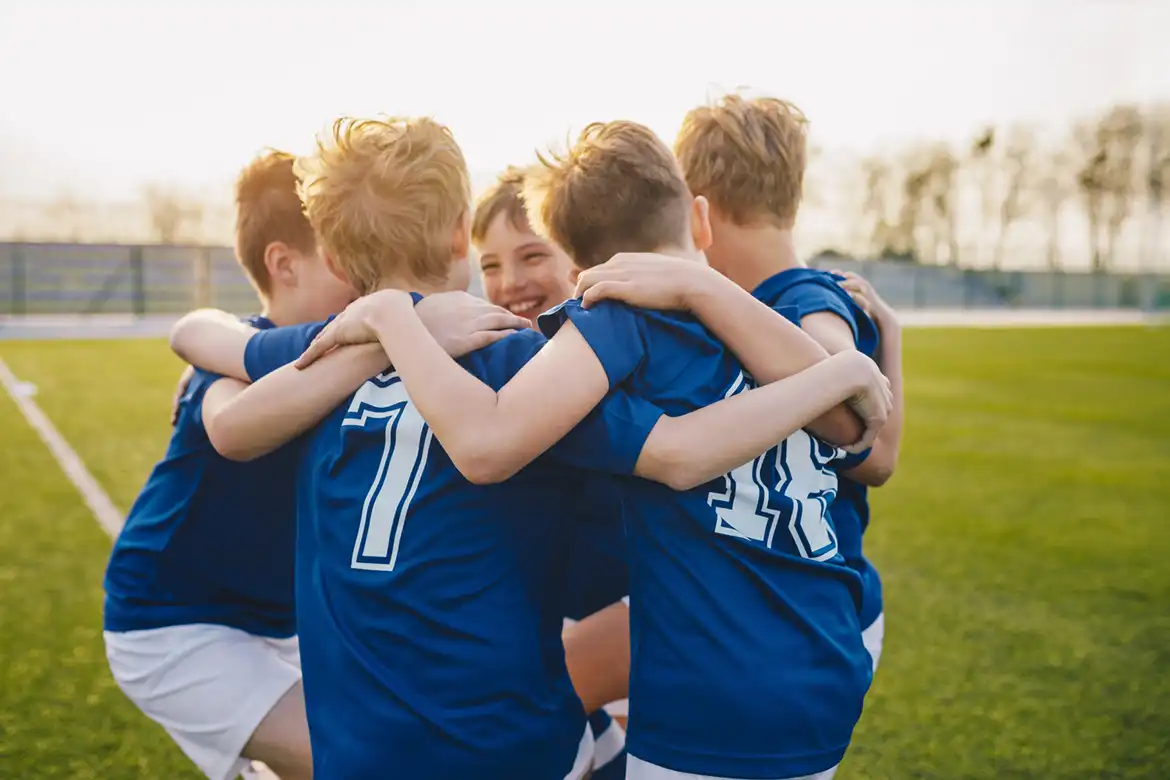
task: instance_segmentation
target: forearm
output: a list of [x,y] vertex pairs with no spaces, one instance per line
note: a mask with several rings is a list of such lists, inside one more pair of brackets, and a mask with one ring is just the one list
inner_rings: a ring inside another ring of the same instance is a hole
[[902,359],[902,337],[900,325],[895,321],[891,323],[882,323],[880,347],[878,358],[879,365],[889,380],[892,399],[891,411],[872,448],[869,457],[856,467],[844,473],[856,481],[872,486],[881,486],[891,477],[897,466],[903,426],[904,410]]
[[[734,284],[729,282],[709,285],[693,300],[693,312],[739,360],[759,385],[763,385],[791,376],[828,358],[828,351],[800,328]],[[834,405],[806,425],[810,432],[827,442],[839,446],[847,446],[861,439],[864,428],[854,413],[843,405]]]
[[663,417],[654,428],[643,449],[635,469],[636,475],[663,483],[677,490],[686,490],[715,478],[755,458],[860,390],[852,363],[858,358],[854,354],[842,353],[785,379],[731,397],[678,418]]
[[173,351],[186,362],[204,370],[243,381],[250,381],[244,367],[244,354],[249,337],[257,331],[232,315],[222,311],[210,309],[201,309],[188,313],[171,328],[170,345]]
[[289,364],[267,375],[238,395],[212,416],[205,416],[205,425],[213,446],[225,457],[235,460],[249,460],[266,455],[310,429],[324,418],[367,380],[389,367],[389,361],[379,344],[338,348],[303,370]]
[[[569,324],[539,351],[498,393],[453,361],[432,337],[409,306],[399,300],[381,310],[373,328],[415,403],[458,469],[472,482],[496,482],[506,479],[557,442],[588,414],[609,389],[604,370],[578,331]],[[549,392],[557,380],[564,384],[556,393]]]
[[734,283],[712,274],[710,282],[692,298],[692,312],[738,359],[757,382],[762,385],[791,376],[827,358],[830,354],[808,334]]

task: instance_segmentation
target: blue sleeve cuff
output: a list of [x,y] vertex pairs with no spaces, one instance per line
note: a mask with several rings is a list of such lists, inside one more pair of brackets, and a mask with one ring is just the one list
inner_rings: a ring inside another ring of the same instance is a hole
[[325,326],[329,320],[321,322],[262,330],[254,334],[246,344],[244,359],[244,367],[251,381],[255,382],[272,372],[296,360]]
[[[839,295],[824,286],[819,282],[807,282],[794,288],[793,292],[802,287],[798,298],[799,315],[801,318],[818,312],[830,312],[837,315],[849,325],[855,345],[858,341],[859,335],[858,325],[851,307]],[[848,295],[842,290],[841,295]]]
[[835,463],[836,471],[846,471],[861,465],[869,456],[872,451],[872,447],[859,453],[847,455]]
[[624,304],[606,300],[588,309],[583,309],[579,298],[564,302],[538,317],[538,326],[543,334],[551,340],[566,321],[571,321],[585,339],[605,370],[611,388],[625,380],[637,369],[644,355],[644,348],[635,311]]
[[650,402],[617,389],[608,394],[590,414],[551,449],[550,456],[568,466],[621,475],[632,475],[643,448],[652,430],[665,412]]

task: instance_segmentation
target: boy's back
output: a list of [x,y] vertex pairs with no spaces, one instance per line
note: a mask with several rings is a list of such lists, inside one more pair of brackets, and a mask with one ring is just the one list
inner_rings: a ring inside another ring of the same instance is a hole
[[[296,633],[292,580],[294,490],[291,481],[296,462],[296,446],[289,446],[252,463],[234,463],[220,456],[211,445],[202,421],[203,394],[219,377],[201,371],[196,373],[180,402],[179,415],[165,456],[155,467],[129,513],[126,523],[115,543],[105,578],[104,630],[122,632],[192,624],[225,625],[260,636],[288,638]],[[257,316],[250,323],[259,327],[273,327],[270,322]]]
[[[563,579],[572,525],[563,520],[567,473],[550,458],[542,459],[504,483],[479,487],[463,479],[412,404],[392,371],[370,380],[311,433],[300,479],[297,593],[315,770],[320,777],[368,777],[391,768],[404,777],[548,778],[569,776],[585,732],[585,717],[565,670],[561,633],[566,595],[548,586]],[[629,472],[658,416],[617,398],[594,413],[610,420],[607,430],[625,429],[622,442],[590,436],[588,421],[556,448],[563,456]],[[540,334],[524,331],[459,360],[466,370],[498,389],[545,343]],[[321,326],[258,333],[248,345],[247,370],[254,380],[299,355]]]
[[[793,777],[821,771],[838,762],[847,745],[870,679],[870,663],[861,644],[857,619],[859,584],[856,573],[844,566],[825,512],[837,486],[830,463],[842,454],[801,432],[725,478],[680,494],[651,482],[636,481],[627,492],[626,507],[631,549],[631,621],[630,754],[648,762],[684,772],[725,777]],[[604,364],[612,382],[675,416],[751,387],[738,362],[694,318],[603,303],[587,311],[571,300],[541,318],[541,327],[549,335],[570,318]]]

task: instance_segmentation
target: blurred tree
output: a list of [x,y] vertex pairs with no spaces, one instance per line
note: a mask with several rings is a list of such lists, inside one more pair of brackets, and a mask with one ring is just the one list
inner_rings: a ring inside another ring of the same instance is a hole
[[1093,122],[1079,124],[1073,132],[1081,159],[1076,180],[1084,201],[1089,230],[1093,271],[1100,272],[1112,267],[1116,259],[1117,240],[1132,212],[1137,174],[1135,160],[1143,133],[1143,117],[1134,106],[1115,106]]
[[71,193],[65,192],[58,196],[56,201],[49,205],[47,211],[52,224],[52,232],[55,236],[75,243],[80,241],[84,232],[82,225],[85,209],[78,199]]
[[1166,189],[1170,181],[1170,102],[1153,106],[1146,115],[1146,134],[1147,148],[1144,180],[1148,211],[1147,245],[1144,250],[1145,266],[1150,269],[1158,268],[1164,248],[1162,237],[1162,223],[1166,202]]
[[987,126],[978,133],[971,143],[966,161],[979,195],[979,210],[980,218],[976,241],[976,251],[980,264],[986,259],[986,242],[991,233],[991,228],[996,210],[997,200],[995,193],[997,169],[995,154],[997,146],[997,129],[993,126]]
[[1070,151],[1063,149],[1058,149],[1042,159],[1035,181],[1035,186],[1037,206],[1042,210],[1042,219],[1046,236],[1046,265],[1051,270],[1058,270],[1062,264],[1061,239],[1060,235],[1061,219],[1067,202],[1075,192],[1076,188],[1072,167],[1073,160]]
[[143,200],[148,211],[153,237],[158,243],[168,245],[177,243],[184,232],[184,228],[198,230],[203,218],[204,209],[202,205],[172,188],[162,185],[150,184],[143,189]]
[[1030,204],[1025,201],[1031,185],[1030,179],[1035,175],[1036,140],[1032,130],[1023,126],[1016,126],[1010,131],[1005,142],[1001,145],[996,167],[1000,168],[1002,185],[999,192],[998,224],[992,258],[992,267],[997,270],[1001,268],[1010,230],[1024,215]]
[[959,261],[956,198],[956,177],[960,163],[948,145],[941,144],[934,147],[929,156],[929,180],[927,186],[927,194],[932,211],[934,223],[934,246],[933,255],[935,262],[939,262],[940,255],[939,246],[945,246],[947,265],[957,265]]

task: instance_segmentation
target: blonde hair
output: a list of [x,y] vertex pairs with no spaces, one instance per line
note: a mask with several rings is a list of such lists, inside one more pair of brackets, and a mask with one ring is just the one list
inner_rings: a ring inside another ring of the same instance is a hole
[[476,203],[471,229],[471,239],[477,245],[482,243],[490,226],[498,215],[505,214],[510,225],[518,230],[526,230],[530,229],[523,198],[524,170],[510,165],[498,178],[495,184],[480,196]]
[[359,293],[365,294],[377,289],[387,276],[403,274],[420,281],[445,281],[451,269],[453,235],[470,204],[470,181],[463,154],[449,129],[432,119],[391,117],[382,119],[341,118],[334,122],[331,133],[318,139],[316,153],[297,162],[305,213],[325,250]]
[[271,293],[271,281],[265,261],[266,248],[273,242],[281,242],[304,252],[313,252],[317,249],[313,231],[304,214],[298,194],[293,155],[277,150],[267,150],[247,165],[241,172],[235,184],[236,219],[235,232],[236,258],[262,297]]
[[748,99],[732,93],[714,104],[694,109],[688,113],[675,143],[675,152],[691,191],[707,198],[716,210],[741,225],[763,220],[784,228],[793,228],[801,200],[807,153],[806,147],[807,119],[795,105],[780,99],[765,97]]
[[628,121],[590,124],[582,131],[574,145],[563,155],[539,155],[539,163],[525,175],[524,196],[531,224],[565,249],[579,268],[595,267],[621,251],[650,251],[684,242],[690,228],[691,197],[674,157],[664,143],[647,127]]

